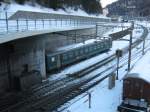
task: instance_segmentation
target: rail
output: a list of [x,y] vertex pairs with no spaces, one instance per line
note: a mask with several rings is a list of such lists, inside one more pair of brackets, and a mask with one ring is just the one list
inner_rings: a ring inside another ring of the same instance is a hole
[[113,33],[108,36],[112,37],[113,40],[116,40],[121,38],[129,34],[131,33],[129,32],[133,29],[131,28],[132,27],[126,29],[126,30],[114,33]]
[[[73,93],[75,94],[72,94],[72,97],[75,97],[87,91],[91,88],[98,84],[107,78],[111,75],[118,69],[116,68],[114,68],[112,64],[112,67],[114,70],[110,73],[105,74],[103,77],[99,77],[103,74],[102,72],[106,72],[109,70],[107,69],[112,69],[108,67],[108,68],[107,68],[103,71],[100,73],[96,75],[98,76],[93,82],[89,82],[89,85],[88,83],[80,87],[81,88],[77,90]],[[143,40],[144,37],[145,39],[148,34],[148,32],[146,28],[144,27],[142,27],[144,30],[143,34],[135,43],[134,41],[134,47],[131,48],[134,48],[139,45],[140,45],[140,44]],[[141,58],[142,54],[141,52],[143,51],[141,50],[137,51],[136,53],[132,54],[132,59],[135,60],[138,58]],[[125,57],[125,56],[123,57],[122,57],[120,61],[121,61],[121,63],[119,67],[120,68],[121,68],[129,63],[127,62],[128,58]],[[64,106],[63,108],[63,106],[56,110],[59,110],[55,112],[60,112],[68,108],[69,104],[68,106]],[[127,54],[128,50],[126,48],[129,48],[127,47],[124,49],[123,48],[124,54],[124,55]],[[66,99],[65,98],[63,103],[65,103],[70,100],[66,100],[69,99],[67,96]],[[104,60],[106,61],[105,63],[108,61],[107,65],[108,64],[110,60]],[[146,48],[146,52],[150,49],[149,47],[147,50]],[[141,41],[139,42],[138,40],[139,40]],[[112,57],[114,56],[113,54]],[[116,58],[115,56],[114,59]],[[71,98],[71,95],[70,96]]]
[[[81,72],[78,74],[79,78],[75,77],[69,77],[56,82],[56,81],[52,84],[42,85],[42,87],[37,89],[36,88],[34,92],[33,90],[33,96],[25,97],[23,101],[16,103],[16,105],[13,104],[13,105],[6,108],[5,109],[3,105],[2,108],[3,106],[2,112],[7,112],[11,110],[16,112],[17,109],[18,111],[19,112],[20,112],[20,109],[23,112],[29,110],[30,112],[34,112],[36,110],[41,109],[44,111],[48,110],[47,109],[48,107],[49,111],[55,109],[60,105],[66,102],[70,99],[84,92],[95,85],[102,81],[111,75],[111,73],[105,73],[106,70],[106,72],[111,69],[108,67],[100,73],[97,74],[93,76],[92,76],[88,73],[91,73],[94,69],[92,69],[89,71],[88,68],[84,68],[87,70],[88,70],[86,73],[85,70],[83,70],[82,74]],[[148,32],[147,31],[145,28],[143,34],[139,40],[141,41],[135,41],[134,47],[135,47],[141,43],[143,39],[140,39],[146,37]],[[99,65],[99,67],[95,66],[95,69],[103,67],[101,66],[103,66],[107,64],[112,60],[108,58],[104,62]],[[124,49],[124,54],[127,54],[128,50],[128,47]],[[85,83],[90,83],[93,79],[94,81],[96,78],[97,80],[88,85]],[[140,53],[138,52],[134,55],[136,56]],[[127,60],[123,58],[122,60],[126,61]],[[116,58],[112,56],[112,58],[113,58],[115,59]],[[85,76],[89,74],[89,76]],[[84,87],[84,88],[81,87],[85,86]],[[74,91],[74,93],[71,92]],[[124,64],[123,62],[122,64]],[[111,70],[110,72],[112,72]],[[8,106],[7,104],[6,106]],[[45,108],[46,110],[44,110]],[[48,102],[50,103],[47,103]]]

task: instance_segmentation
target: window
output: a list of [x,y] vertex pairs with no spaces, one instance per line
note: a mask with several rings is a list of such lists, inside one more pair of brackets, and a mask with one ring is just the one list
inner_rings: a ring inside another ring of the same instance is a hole
[[80,53],[81,54],[83,54],[83,50],[81,48]]
[[88,48],[85,48],[85,52],[87,53],[88,52]]
[[75,54],[77,57],[78,55],[78,51],[76,49]]
[[51,62],[55,62],[55,57],[52,57],[51,60]]
[[73,58],[73,53],[71,51],[69,54],[70,59],[72,56]]
[[63,60],[67,60],[67,55],[65,54],[63,54]]

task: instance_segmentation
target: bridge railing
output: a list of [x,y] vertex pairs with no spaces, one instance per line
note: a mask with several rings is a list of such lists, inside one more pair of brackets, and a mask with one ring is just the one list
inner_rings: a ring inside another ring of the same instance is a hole
[[[95,25],[97,22],[108,21],[110,20],[100,18],[88,17],[76,16],[57,14],[47,14],[50,16],[48,16],[45,14],[38,16],[37,17],[37,18],[33,16],[33,13],[29,15],[26,15],[26,17],[19,15],[16,14],[15,17],[15,19],[12,12],[0,12],[0,34],[4,34],[8,33],[17,32],[22,31],[20,32],[31,30],[31,31],[40,30],[48,30],[52,28],[57,28],[73,27],[77,27],[91,25]],[[27,13],[26,11],[25,13]],[[36,14],[37,16],[37,13]],[[48,17],[45,17],[46,16]]]

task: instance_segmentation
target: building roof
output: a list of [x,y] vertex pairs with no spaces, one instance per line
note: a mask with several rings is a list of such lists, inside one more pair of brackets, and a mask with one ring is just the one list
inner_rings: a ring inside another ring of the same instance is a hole
[[150,84],[150,76],[146,74],[147,75],[143,75],[136,73],[131,73],[127,74],[124,78],[124,79],[131,78],[140,79]]
[[28,11],[17,11],[17,12],[13,14],[8,18],[9,20],[24,19],[34,19],[32,20],[39,19],[57,19],[55,18],[60,19],[79,19],[83,18],[81,19],[87,19],[85,20],[90,19],[98,20],[103,19],[107,19],[109,20],[110,18],[103,16],[104,15],[98,17],[94,16],[83,16],[75,15],[61,14],[48,13],[44,12],[36,12],[32,11],[34,12]]

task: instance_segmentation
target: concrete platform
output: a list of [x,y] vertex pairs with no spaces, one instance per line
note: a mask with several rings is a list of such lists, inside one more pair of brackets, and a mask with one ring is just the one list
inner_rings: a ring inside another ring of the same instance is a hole
[[85,25],[87,26],[81,26],[71,27],[67,27],[55,28],[57,27],[47,30],[48,29],[44,30],[37,30],[31,31],[31,30],[19,32],[16,32],[12,33],[14,32],[5,34],[0,34],[0,44],[1,44],[11,41],[23,38],[28,38],[32,36],[34,36],[50,33],[64,31],[78,30],[80,29],[93,28],[96,26],[92,25],[87,25],[89,26]]

